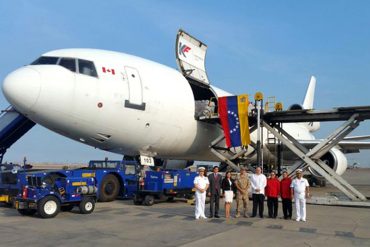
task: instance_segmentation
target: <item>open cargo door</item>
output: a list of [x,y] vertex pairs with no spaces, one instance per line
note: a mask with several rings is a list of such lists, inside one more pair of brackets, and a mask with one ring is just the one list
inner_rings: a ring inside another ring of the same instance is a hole
[[217,95],[211,86],[205,68],[205,60],[207,48],[207,45],[180,29],[178,32],[176,40],[176,58],[180,71],[189,83],[194,96],[195,110],[194,118],[198,120],[205,119],[209,119],[217,113],[218,104],[217,99]]
[[183,75],[187,78],[190,83],[197,84],[199,86],[208,88],[210,83],[207,76],[205,68],[205,58],[207,49],[207,45],[196,39],[180,29],[178,32],[176,42],[176,57],[179,68]]

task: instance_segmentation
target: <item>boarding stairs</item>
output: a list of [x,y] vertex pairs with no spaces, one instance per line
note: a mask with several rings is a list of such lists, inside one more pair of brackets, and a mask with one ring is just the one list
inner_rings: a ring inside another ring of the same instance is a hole
[[0,164],[2,163],[2,159],[8,148],[9,148],[35,125],[35,123],[18,112],[14,108],[10,106],[2,111],[0,117]]

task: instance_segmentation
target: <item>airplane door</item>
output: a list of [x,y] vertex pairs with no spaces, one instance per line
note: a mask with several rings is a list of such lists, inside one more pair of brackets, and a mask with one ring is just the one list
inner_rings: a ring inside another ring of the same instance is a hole
[[203,87],[209,88],[210,83],[206,71],[205,62],[207,47],[208,46],[194,37],[188,34],[182,30],[179,30],[176,41],[176,57],[178,66],[184,77],[192,79],[188,82],[197,84]]
[[139,110],[145,110],[145,104],[143,101],[143,91],[142,82],[139,73],[135,68],[129,67],[125,67],[125,69],[127,76],[128,80],[129,96],[129,100],[125,100],[125,107],[132,108]]

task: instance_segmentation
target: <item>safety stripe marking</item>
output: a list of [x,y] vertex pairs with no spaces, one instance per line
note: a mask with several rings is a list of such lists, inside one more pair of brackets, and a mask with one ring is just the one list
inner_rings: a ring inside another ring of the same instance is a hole
[[274,229],[283,229],[283,226],[281,225],[270,225],[265,228]]
[[253,222],[243,221],[239,221],[237,224],[237,225],[242,226],[250,226],[254,223]]
[[317,233],[317,229],[313,228],[306,228],[303,227],[299,228],[300,233],[301,232],[310,233]]
[[349,237],[353,238],[355,237],[353,233],[353,232],[338,231],[335,231],[335,235],[338,236],[345,237]]
[[162,215],[157,218],[164,218],[165,219],[174,217],[177,215],[168,215],[164,214],[166,215]]

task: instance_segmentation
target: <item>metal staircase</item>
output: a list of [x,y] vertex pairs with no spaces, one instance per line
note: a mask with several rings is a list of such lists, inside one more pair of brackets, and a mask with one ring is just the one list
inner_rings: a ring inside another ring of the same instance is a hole
[[2,163],[3,156],[9,147],[11,146],[26,133],[35,125],[35,123],[16,111],[13,107],[9,106],[9,107],[1,112],[0,119],[0,163]]
[[[340,176],[331,168],[326,165],[320,158],[332,148],[336,146],[341,141],[350,133],[359,126],[360,122],[370,119],[370,106],[358,106],[356,107],[345,107],[335,108],[328,110],[304,110],[274,111],[261,114],[260,121],[258,121],[259,115],[252,111],[249,116],[250,130],[250,134],[260,128],[265,128],[268,132],[268,139],[275,139],[275,145],[281,146],[280,143],[302,160],[290,169],[290,176],[294,176],[296,169],[312,169],[341,191],[351,201],[329,200],[317,198],[311,199],[311,203],[359,206],[370,207],[370,203],[365,196]],[[286,132],[282,127],[282,123],[303,122],[322,122],[333,121],[345,121],[342,125],[335,130],[325,139],[320,141],[314,146],[310,148],[301,143]],[[222,142],[225,136],[221,135],[212,142],[210,146],[211,151],[223,162],[228,165],[231,169],[238,171],[240,168],[238,163],[248,159],[251,154],[246,155],[248,147],[240,147],[239,149],[231,148],[226,148]],[[263,149],[253,142],[249,145],[257,151]],[[263,165],[263,159],[257,159],[257,165]],[[281,147],[277,153],[282,153]]]

